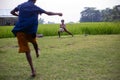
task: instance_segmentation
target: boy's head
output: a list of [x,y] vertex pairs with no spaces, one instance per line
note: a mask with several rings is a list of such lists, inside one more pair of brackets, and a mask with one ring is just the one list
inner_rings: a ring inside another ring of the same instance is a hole
[[27,0],[29,1],[33,1],[35,4],[36,0]]
[[64,22],[64,19],[62,19],[61,22]]

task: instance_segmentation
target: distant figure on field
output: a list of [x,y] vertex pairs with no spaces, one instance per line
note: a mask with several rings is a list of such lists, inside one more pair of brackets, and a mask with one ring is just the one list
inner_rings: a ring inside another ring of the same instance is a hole
[[46,11],[35,5],[34,5],[36,1],[37,0],[28,0],[28,1],[21,4],[14,8],[11,12],[12,15],[18,16],[18,21],[15,25],[15,26],[12,31],[17,38],[19,47],[19,53],[25,53],[26,55],[27,60],[30,66],[32,75],[30,76],[34,77],[36,76],[36,72],[33,66],[32,59],[30,52],[30,49],[28,43],[29,42],[33,44],[36,54],[36,57],[39,57],[39,50],[38,45],[36,41],[36,34],[38,26],[38,15],[41,15],[43,13],[49,15],[55,15],[62,16],[62,13],[58,13],[50,12]]
[[66,28],[66,24],[65,26],[64,21],[62,18],[60,26],[58,33],[60,39],[60,33],[62,32],[66,32],[71,35],[72,35],[73,38],[73,34],[69,32]]

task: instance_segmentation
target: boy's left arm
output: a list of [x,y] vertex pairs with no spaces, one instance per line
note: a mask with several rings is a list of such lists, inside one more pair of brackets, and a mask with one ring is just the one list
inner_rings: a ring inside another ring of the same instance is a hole
[[15,16],[18,16],[18,13],[14,10],[13,9],[10,13]]
[[15,16],[19,16],[18,12],[19,10],[19,6],[18,6],[14,8],[10,13]]

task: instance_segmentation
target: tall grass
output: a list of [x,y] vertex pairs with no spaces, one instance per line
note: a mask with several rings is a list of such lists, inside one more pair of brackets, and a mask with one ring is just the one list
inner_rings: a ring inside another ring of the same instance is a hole
[[[120,22],[101,22],[97,23],[84,23],[70,24],[65,24],[67,25],[67,29],[74,34],[90,34],[94,35],[99,34],[120,34]],[[46,36],[53,36],[57,35],[57,31],[59,30],[59,24],[48,24],[44,25],[39,25],[38,32],[39,33],[41,33],[45,35]],[[63,33],[63,35],[66,35],[66,33]]]
[[101,22],[99,23],[86,23],[74,24],[76,25],[72,24],[70,24],[72,25],[68,24],[68,28],[70,26],[71,27],[70,30],[75,34],[95,34],[93,35],[98,34],[120,34],[120,23],[106,22]]
[[57,32],[59,28],[59,24],[40,24],[38,28],[38,34],[42,34],[46,36],[53,36],[57,35]]
[[[92,23],[82,23],[70,24],[66,24],[67,29],[75,35],[84,34],[90,34],[94,35],[99,34],[120,34],[120,22],[96,22]],[[56,36],[57,34],[58,29],[59,31],[59,24],[40,24],[38,27],[38,34],[43,34],[45,36]],[[14,37],[14,36],[11,32],[11,31],[13,27],[14,26],[7,26],[1,27],[0,25],[0,38],[10,37]],[[64,35],[68,35],[65,33],[61,34]]]
[[14,37],[14,36],[11,31],[13,27],[14,26],[0,26],[0,38],[5,38]]

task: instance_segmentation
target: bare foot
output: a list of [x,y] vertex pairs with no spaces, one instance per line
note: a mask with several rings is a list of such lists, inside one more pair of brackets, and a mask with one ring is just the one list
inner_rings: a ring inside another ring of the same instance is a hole
[[40,54],[40,50],[39,48],[37,53],[36,54],[37,59],[38,58]]
[[33,72],[32,73],[31,77],[35,77],[36,76],[36,72],[35,71]]

